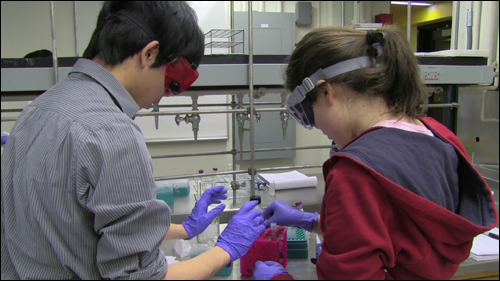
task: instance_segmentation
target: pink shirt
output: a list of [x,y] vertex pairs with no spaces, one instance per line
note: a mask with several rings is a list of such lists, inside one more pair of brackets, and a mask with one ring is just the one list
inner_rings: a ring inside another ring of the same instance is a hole
[[395,120],[384,120],[374,125],[373,127],[378,127],[376,126],[383,127],[387,127],[400,129],[408,131],[426,134],[430,136],[434,136],[432,132],[425,127],[414,124],[407,122]]

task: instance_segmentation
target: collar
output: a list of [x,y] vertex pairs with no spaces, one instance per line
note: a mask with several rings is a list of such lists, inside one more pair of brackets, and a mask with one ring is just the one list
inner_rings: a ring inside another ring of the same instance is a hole
[[118,80],[106,69],[101,65],[91,60],[83,58],[79,58],[73,67],[70,73],[82,73],[89,76],[106,89],[108,93],[114,97],[126,115],[133,119],[135,115],[140,109],[140,108],[135,101],[128,92]]

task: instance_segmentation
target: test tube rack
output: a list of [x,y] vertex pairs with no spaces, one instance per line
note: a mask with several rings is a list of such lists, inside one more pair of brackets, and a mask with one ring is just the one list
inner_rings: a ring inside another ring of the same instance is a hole
[[262,233],[249,250],[246,255],[242,256],[240,260],[240,273],[245,276],[252,276],[256,261],[274,261],[280,263],[285,269],[288,264],[287,241],[287,227],[282,226],[278,226],[274,238],[272,233],[272,229],[268,228]]

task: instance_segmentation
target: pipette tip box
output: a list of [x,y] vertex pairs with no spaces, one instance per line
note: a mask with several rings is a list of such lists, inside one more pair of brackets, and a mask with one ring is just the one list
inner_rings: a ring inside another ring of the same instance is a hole
[[308,245],[307,236],[305,230],[300,228],[290,227],[287,232],[287,251],[289,259],[308,259]]

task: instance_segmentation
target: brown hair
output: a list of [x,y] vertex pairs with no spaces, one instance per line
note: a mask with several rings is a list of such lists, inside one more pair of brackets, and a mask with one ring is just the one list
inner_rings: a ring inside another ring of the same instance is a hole
[[[293,91],[295,87],[301,84],[303,79],[311,75],[318,70],[352,58],[367,56],[373,58],[372,67],[363,68],[346,73],[327,80],[328,83],[345,86],[360,94],[374,95],[382,97],[388,105],[391,113],[403,113],[413,118],[424,115],[428,99],[426,88],[421,78],[417,59],[414,55],[404,34],[396,26],[384,26],[371,32],[362,31],[340,26],[327,26],[313,30],[304,36],[288,59],[289,63],[286,71],[285,86],[288,91]],[[322,85],[312,90],[307,96],[312,102],[316,101],[318,90]],[[376,46],[381,46],[381,52]]]

